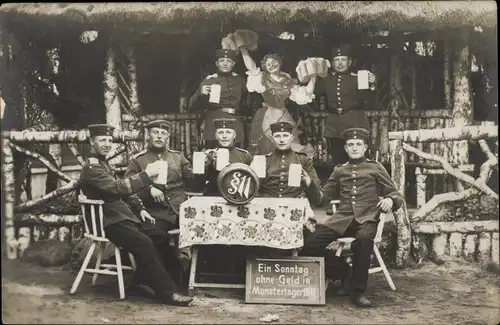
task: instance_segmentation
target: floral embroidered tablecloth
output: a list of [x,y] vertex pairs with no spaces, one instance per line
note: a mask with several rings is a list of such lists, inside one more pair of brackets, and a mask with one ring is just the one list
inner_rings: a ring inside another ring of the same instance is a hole
[[223,197],[191,197],[180,205],[180,231],[179,244],[181,248],[196,245],[211,245],[215,244],[230,245],[261,246],[284,249],[295,249],[303,246],[303,227],[307,220],[315,216],[306,198],[254,198],[250,203],[240,206],[230,205]]

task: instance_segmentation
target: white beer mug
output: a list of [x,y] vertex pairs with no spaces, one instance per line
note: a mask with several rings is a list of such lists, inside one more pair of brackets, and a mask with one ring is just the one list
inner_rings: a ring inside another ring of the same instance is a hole
[[289,168],[288,179],[288,186],[293,187],[300,187],[302,172],[302,165],[300,164],[290,164]]
[[217,84],[212,84],[210,88],[210,92],[209,101],[211,103],[216,103],[216,104],[220,103],[221,87],[221,85]]
[[163,165],[161,168],[159,173],[156,177],[154,181],[155,184],[165,185],[167,184],[168,168],[168,162],[166,161],[161,161],[162,165]]
[[360,90],[364,90],[369,89],[369,84],[368,77],[369,73],[368,70],[359,70],[357,74],[358,88]]
[[216,169],[217,171],[221,171],[225,166],[229,165],[229,152],[227,148],[221,148],[216,151],[217,158],[216,159]]
[[203,152],[199,152],[199,151],[193,153],[193,173],[196,174],[204,174],[205,172],[205,153]]

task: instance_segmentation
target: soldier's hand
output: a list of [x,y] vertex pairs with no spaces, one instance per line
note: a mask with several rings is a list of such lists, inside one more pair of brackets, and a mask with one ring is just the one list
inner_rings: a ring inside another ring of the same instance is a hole
[[152,163],[150,163],[146,166],[145,171],[148,175],[149,177],[153,177],[158,175],[161,171],[161,170],[164,166],[163,162],[162,162],[158,160]]
[[302,176],[301,180],[303,184],[307,187],[309,187],[311,183],[311,179],[307,172],[303,169],[302,170]]
[[159,203],[164,202],[165,198],[163,191],[153,186],[150,190],[150,193],[153,199],[156,203]]
[[204,95],[208,95],[210,94],[211,86],[209,85],[205,85],[201,87],[201,93]]
[[390,198],[383,198],[377,205],[377,206],[382,212],[386,213],[392,210],[393,204],[393,200]]
[[155,224],[155,219],[145,210],[141,210],[140,213],[141,220],[142,222],[146,222],[146,220],[150,222],[151,224]]
[[375,84],[376,80],[376,76],[371,72],[369,70],[368,75],[368,82],[371,84]]

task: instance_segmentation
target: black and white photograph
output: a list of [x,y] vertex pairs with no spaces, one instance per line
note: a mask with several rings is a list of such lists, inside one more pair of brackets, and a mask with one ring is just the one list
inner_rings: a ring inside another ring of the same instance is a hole
[[54,3],[5,3],[0,6],[0,57],[2,322],[8,324],[499,324],[500,320],[500,251],[499,230],[497,2],[493,1],[361,1]]

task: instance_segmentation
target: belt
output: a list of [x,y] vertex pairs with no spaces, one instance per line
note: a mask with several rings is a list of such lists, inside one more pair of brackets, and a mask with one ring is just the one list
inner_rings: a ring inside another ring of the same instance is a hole
[[234,114],[232,115],[236,114],[236,109],[232,108],[220,108],[221,111],[229,114]]

